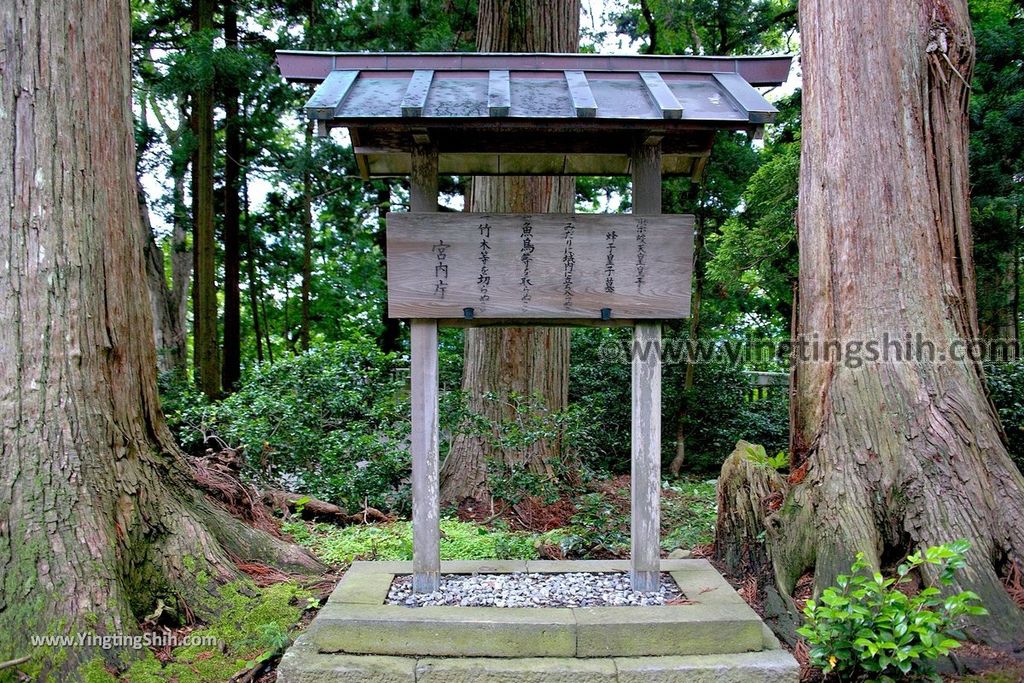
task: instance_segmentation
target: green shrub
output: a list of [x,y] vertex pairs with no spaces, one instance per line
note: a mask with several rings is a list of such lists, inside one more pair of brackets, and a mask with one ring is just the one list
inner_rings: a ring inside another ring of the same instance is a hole
[[787,469],[789,464],[789,459],[787,451],[779,451],[775,456],[768,456],[764,446],[760,445],[753,445],[748,447],[745,455],[746,459],[756,465],[777,471]]
[[[554,503],[561,495],[574,493],[579,485],[593,477],[592,466],[601,423],[583,404],[571,405],[560,411],[550,411],[541,395],[525,396],[513,391],[501,394],[489,391],[481,399],[503,417],[499,419],[469,410],[466,392],[447,392],[441,399],[442,436],[450,442],[456,434],[471,434],[481,438],[487,472],[488,486],[494,498],[510,505],[519,504],[526,496],[537,496],[547,503]],[[552,443],[557,454],[546,462],[554,476],[529,470],[521,464],[507,462],[498,454],[506,452],[523,452],[540,442]],[[448,452],[450,445],[441,451]]]
[[[663,454],[668,461],[674,457],[676,428],[681,415],[686,441],[685,470],[698,473],[717,472],[739,438],[763,444],[772,454],[787,448],[790,435],[790,404],[784,390],[760,400],[750,400],[750,377],[741,368],[724,361],[701,361],[694,366],[693,385],[688,391],[683,389],[687,367],[680,352],[687,333],[665,329],[666,358],[663,368]],[[632,338],[630,330],[572,330],[572,363],[569,369],[569,402],[585,405],[601,428],[595,435],[595,457],[591,460],[597,468],[616,474],[624,474],[630,470],[631,372],[628,349]]]
[[244,473],[250,478],[332,501],[354,512],[367,503],[374,507],[402,512],[409,509],[408,481],[410,466],[407,444],[409,407],[404,377],[395,370],[403,366],[401,358],[381,352],[371,341],[348,341],[327,345],[269,364],[259,366],[247,374],[239,390],[219,403],[210,403],[192,392],[164,393],[165,412],[181,443],[195,454],[224,445],[244,449]]
[[[724,362],[700,362],[695,365],[693,386],[687,391],[683,390],[686,365],[680,361],[680,343],[687,335],[665,328],[666,359],[663,368],[663,451],[666,461],[674,457],[676,428],[681,413],[686,441],[685,470],[698,473],[717,472],[739,438],[762,444],[773,453],[788,447],[789,423],[788,395],[782,390],[763,400],[749,401],[750,381],[743,368]],[[572,404],[586,406],[588,413],[601,428],[595,432],[595,455],[587,460],[600,469],[616,474],[628,473],[630,467],[631,369],[628,352],[632,332],[627,329],[576,329],[572,336],[569,399]]]
[[777,452],[788,448],[789,417],[788,398],[784,391],[757,401],[748,400],[751,389],[749,377],[739,368],[718,362],[696,364],[693,387],[686,393],[677,393],[675,400],[686,399],[683,417],[686,436],[687,458],[685,469],[701,473],[717,473],[739,439],[763,445],[769,452]]
[[837,576],[837,587],[826,588],[818,602],[808,601],[804,609],[806,624],[796,631],[810,643],[810,663],[828,673],[835,672],[844,680],[891,681],[933,677],[931,662],[959,645],[957,623],[961,616],[986,614],[977,595],[969,591],[947,596],[937,587],[928,587],[911,596],[900,590],[909,580],[910,572],[927,564],[938,565],[940,585],[947,587],[952,584],[955,571],[965,565],[964,555],[969,546],[967,541],[961,540],[950,544],[932,547],[910,556],[898,568],[896,578],[885,578],[878,572],[868,573],[863,553],[858,553],[850,575]]
[[569,526],[550,535],[548,541],[558,544],[566,556],[586,558],[610,554],[616,554],[628,549],[630,541],[629,529],[630,521],[628,514],[621,513],[614,503],[601,493],[594,492],[579,496],[575,501],[576,511]]
[[[309,548],[322,560],[331,564],[348,564],[355,560],[412,560],[412,524],[405,521],[379,525],[357,525],[342,527],[326,524],[313,524],[302,522],[288,522],[282,525],[283,530],[291,535],[298,543]],[[537,559],[537,536],[527,533],[488,529],[474,524],[451,519],[441,519],[440,526],[442,534],[440,548],[442,560],[509,559]]]
[[716,481],[687,480],[683,479],[663,486],[664,495],[661,500],[661,524],[666,533],[660,546],[667,552],[681,547],[688,549],[713,542],[717,517]]
[[1019,468],[1024,472],[1024,360],[1010,363],[990,363],[985,366],[987,383],[993,403],[996,407],[1007,438],[1009,454]]
[[569,404],[582,406],[598,428],[592,450],[584,461],[596,470],[620,474],[630,471],[631,410],[630,390],[631,384],[631,363],[608,358],[602,349],[612,345],[627,344],[632,334],[630,329],[579,328],[572,331],[569,394]]

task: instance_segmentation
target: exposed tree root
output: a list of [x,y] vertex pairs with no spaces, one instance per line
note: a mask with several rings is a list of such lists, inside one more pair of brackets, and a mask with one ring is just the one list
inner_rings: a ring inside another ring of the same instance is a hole
[[285,514],[295,514],[303,519],[328,521],[341,525],[393,522],[396,518],[373,507],[366,505],[363,509],[351,514],[339,506],[308,496],[290,492],[275,490],[263,491],[262,497],[265,502],[275,509]]
[[[1019,640],[1024,618],[1020,608],[1020,570],[1013,560],[1003,580],[996,574],[997,558],[1018,553],[998,532],[1005,527],[997,521],[986,527],[978,521],[978,506],[969,504],[968,492],[949,487],[942,503],[931,496],[920,496],[929,506],[914,506],[912,496],[896,505],[890,497],[897,492],[874,489],[837,465],[827,469],[811,464],[806,480],[793,485],[770,468],[752,463],[746,456],[747,443],[740,442],[723,466],[718,488],[719,513],[715,556],[734,577],[757,577],[765,617],[784,640],[794,645],[803,600],[795,600],[803,576],[812,571],[815,595],[835,581],[835,576],[847,570],[857,551],[864,552],[874,567],[893,566],[914,550],[966,536],[972,543],[967,566],[959,575],[956,590],[972,590],[979,594],[992,615],[971,620],[968,632],[976,640],[994,645]],[[926,490],[927,482],[894,475],[904,483],[900,491]],[[864,468],[878,467],[869,457],[858,463]],[[920,577],[922,583],[934,584],[937,577],[926,574]],[[965,505],[971,514],[956,511],[956,504]],[[1020,479],[1020,473],[1005,473],[1008,479]],[[913,469],[909,457],[902,469]],[[779,494],[785,497],[781,506],[775,503]],[[837,489],[836,476],[842,480],[842,487]],[[877,482],[880,472],[867,480]]]

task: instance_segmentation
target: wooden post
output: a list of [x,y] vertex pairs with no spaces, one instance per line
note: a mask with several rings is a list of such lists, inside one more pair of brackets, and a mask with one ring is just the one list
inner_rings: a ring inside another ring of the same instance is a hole
[[431,145],[413,145],[411,164],[410,195],[410,211],[415,212],[436,212],[438,205],[438,158],[436,150]]
[[[411,445],[412,471],[413,547],[413,590],[419,593],[435,592],[439,588],[440,565],[438,417],[438,328],[436,320],[412,319],[411,324],[411,386],[412,422]],[[437,210],[437,151],[425,146],[417,146],[413,148],[410,190],[410,209],[415,212],[432,212]]]
[[[660,521],[661,415],[661,325],[657,322],[637,322],[634,326],[634,341],[632,353],[631,516],[631,577],[633,589],[640,591],[657,591],[660,584]],[[634,148],[631,159],[634,214],[661,214],[661,148],[659,140],[639,144]]]

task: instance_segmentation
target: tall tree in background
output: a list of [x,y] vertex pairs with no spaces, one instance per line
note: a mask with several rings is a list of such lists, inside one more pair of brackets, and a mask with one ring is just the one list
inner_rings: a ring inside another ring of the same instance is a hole
[[304,552],[242,524],[194,489],[191,472],[166,427],[157,396],[151,310],[146,296],[136,192],[135,145],[132,128],[128,1],[99,0],[18,0],[0,4],[0,107],[0,148],[8,150],[11,167],[0,176],[0,201],[9,219],[0,225],[0,333],[0,521],[0,661],[33,654],[39,680],[73,680],[80,665],[95,658],[114,665],[142,653],[95,647],[31,648],[30,635],[74,633],[108,635],[139,634],[138,622],[162,599],[179,612],[209,619],[220,600],[218,585],[241,578],[232,558],[280,562],[298,569],[319,568]]
[[[163,250],[156,240],[141,180],[137,178],[136,189],[140,218],[139,222],[146,266],[147,282],[153,314],[153,331],[157,352],[157,369],[161,372],[178,373],[183,379],[187,363],[187,323],[185,313],[187,294],[176,290],[174,276],[181,274],[175,268],[180,268],[179,261],[172,260],[172,284],[168,284]],[[189,270],[191,270],[191,258],[188,258]]]
[[978,63],[972,83],[971,116],[971,203],[978,285],[979,333],[985,339],[1018,340],[1020,321],[1020,276],[1021,242],[1024,237],[1024,190],[1020,179],[1024,176],[1024,71],[1021,60],[1024,49],[1024,3],[1019,0],[975,0],[970,6],[978,52]]
[[[498,422],[511,417],[507,397],[511,391],[524,396],[540,396],[549,411],[559,411],[567,407],[570,333],[568,328],[503,327],[466,329],[464,352],[463,390],[469,393],[469,408]],[[478,7],[477,50],[495,52],[575,52],[579,45],[580,0],[481,0]],[[521,465],[534,472],[550,474],[547,461],[557,454],[557,444],[542,440],[524,450],[489,453],[484,438],[474,435],[458,435],[441,469],[441,499],[451,501],[489,496],[485,456],[492,455],[507,464]],[[473,178],[468,207],[473,211],[537,213],[544,212],[573,212],[576,181],[570,176],[542,177]],[[502,397],[495,401],[484,398],[490,392]]]
[[[146,255],[147,277],[154,314],[154,332],[160,373],[170,373],[183,381],[188,373],[188,319],[190,283],[194,262],[190,239],[193,226],[191,212],[186,203],[186,185],[191,158],[193,136],[188,132],[189,88],[167,93],[161,86],[162,78],[153,52],[167,47],[169,26],[188,26],[188,9],[168,3],[157,13],[152,4],[139,1],[136,6],[136,14],[149,16],[152,22],[140,21],[133,25],[133,43],[138,115],[136,122],[138,150],[139,202]],[[165,172],[170,185],[168,196],[147,198],[141,191],[143,179],[158,168]],[[170,208],[163,214],[172,229],[165,239],[159,239],[150,217],[155,207],[157,211],[164,207]],[[162,144],[166,144],[166,155],[158,161],[150,153]]]
[[197,0],[194,9],[195,45],[198,50],[191,116],[195,143],[193,166],[193,211],[194,227],[193,244],[195,261],[193,287],[193,307],[194,359],[197,386],[208,398],[217,398],[221,392],[220,354],[218,327],[218,306],[215,276],[214,173],[214,78],[213,74],[214,12],[214,0]]
[[[215,111],[212,135],[214,236],[223,235],[221,245],[213,242],[215,290],[206,300],[219,305],[223,345],[202,333],[202,317],[194,305],[192,336],[197,383],[201,348],[219,347],[222,389],[229,392],[246,366],[312,345],[355,337],[376,337],[388,350],[401,350],[401,326],[384,316],[380,223],[375,220],[380,183],[366,183],[358,177],[352,153],[334,139],[314,139],[308,146],[301,126],[284,125],[309,94],[282,81],[274,64],[275,49],[393,50],[461,51],[473,43],[476,3],[445,0],[357,0],[341,4],[321,0],[269,3],[233,0],[203,5],[214,12],[211,32],[196,32],[194,4],[181,0],[132,0],[140,172],[151,195],[148,202],[154,236],[149,249],[156,320],[178,323],[187,330],[187,295],[194,257],[191,236],[204,201],[189,204],[190,194],[198,201],[198,170],[194,165],[199,139],[187,123],[196,120],[197,89],[210,84]],[[157,325],[161,370],[169,370],[188,347],[166,349],[165,339],[175,338],[170,327]],[[171,262],[169,302],[158,269],[162,258]],[[250,205],[248,188],[255,187],[256,206]]]
[[[798,335],[846,344],[919,333],[940,351],[957,339],[973,339],[977,333],[967,168],[967,102],[975,49],[965,0],[917,2],[804,0],[799,4],[804,74],[802,160],[800,165]],[[771,571],[783,596],[791,595],[798,578],[812,570],[817,588],[832,584],[860,550],[876,568],[923,547],[965,537],[973,544],[958,587],[977,592],[992,615],[972,622],[973,635],[989,641],[1012,640],[1024,630],[1024,613],[1011,600],[1000,579],[1024,564],[1024,478],[1007,456],[997,417],[985,393],[980,366],[969,360],[881,360],[860,366],[831,359],[814,361],[796,357],[791,474],[787,482],[735,454],[724,465],[720,483],[717,552],[732,571]],[[781,506],[764,504],[763,495],[771,491],[785,494]],[[937,579],[929,568],[922,577],[927,584]]]
[[797,10],[794,0],[637,0],[636,6],[631,4],[625,11],[612,16],[619,32],[645,41],[644,51],[650,54],[680,54],[719,55],[757,53],[780,49],[786,35],[795,28]]
[[[242,209],[241,205],[244,144],[240,111],[240,91],[237,78],[226,78],[223,83],[224,123],[223,243],[224,291],[222,382],[223,388],[228,391],[235,389],[241,376],[241,230]],[[237,53],[239,49],[238,3],[234,0],[224,0],[224,39],[228,49]]]

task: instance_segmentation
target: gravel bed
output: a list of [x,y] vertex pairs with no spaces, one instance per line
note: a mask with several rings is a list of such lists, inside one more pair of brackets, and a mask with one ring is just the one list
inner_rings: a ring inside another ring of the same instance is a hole
[[660,590],[653,592],[637,592],[632,590],[629,575],[625,572],[593,573],[527,573],[463,575],[451,574],[441,576],[439,590],[429,594],[412,593],[412,579],[410,575],[395,576],[385,604],[413,607],[432,606],[495,607],[587,607],[610,606],[644,606],[663,605],[683,597],[674,581],[668,573],[662,573]]

